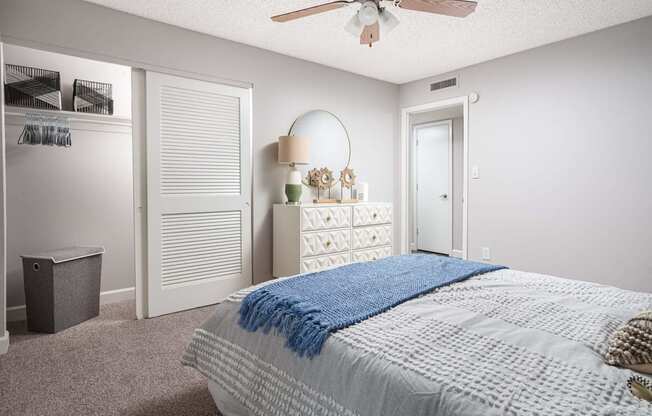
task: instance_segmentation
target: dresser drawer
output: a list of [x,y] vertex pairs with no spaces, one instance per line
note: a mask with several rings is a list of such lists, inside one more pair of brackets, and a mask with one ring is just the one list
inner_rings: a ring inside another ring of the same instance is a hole
[[352,255],[352,262],[361,262],[377,260],[382,258],[387,257],[392,255],[392,246],[382,246],[384,247],[354,251]]
[[315,272],[329,268],[344,265],[350,263],[350,256],[349,252],[345,252],[326,256],[315,257],[306,259],[302,259],[301,264],[301,273],[310,272]]
[[301,257],[316,256],[351,250],[351,232],[349,228],[345,230],[330,230],[318,232],[306,233],[302,234],[301,241]]
[[353,207],[353,226],[361,226],[392,223],[392,206],[388,204],[366,204]]
[[392,224],[388,225],[353,228],[352,249],[354,250],[374,247],[392,244]]
[[302,226],[302,231],[311,231],[338,228],[351,228],[351,206],[333,206],[331,207],[319,207],[303,208],[301,216]]

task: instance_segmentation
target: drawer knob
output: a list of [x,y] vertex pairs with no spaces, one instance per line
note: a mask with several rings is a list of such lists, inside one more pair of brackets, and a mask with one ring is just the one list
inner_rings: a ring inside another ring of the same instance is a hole
[[373,216],[374,219],[376,219],[378,215],[378,214],[374,212],[372,216]]
[[331,241],[327,241],[326,244],[327,248],[328,247],[331,245]]
[[374,261],[378,259],[374,256],[373,258],[372,256],[372,260],[374,260]]
[[326,219],[327,222],[330,222],[331,220],[331,216],[327,216]]
[[372,237],[372,240],[376,240],[377,238],[376,234],[375,236],[374,234]]

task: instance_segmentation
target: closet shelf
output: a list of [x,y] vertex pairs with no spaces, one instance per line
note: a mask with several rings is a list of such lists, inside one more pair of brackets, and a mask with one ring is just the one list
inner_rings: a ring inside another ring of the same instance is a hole
[[121,117],[89,113],[83,113],[71,111],[47,110],[27,108],[22,107],[6,106],[5,109],[5,116],[21,117],[25,117],[27,113],[35,113],[69,118],[71,122],[119,126],[132,127],[132,120],[128,118],[121,118]]

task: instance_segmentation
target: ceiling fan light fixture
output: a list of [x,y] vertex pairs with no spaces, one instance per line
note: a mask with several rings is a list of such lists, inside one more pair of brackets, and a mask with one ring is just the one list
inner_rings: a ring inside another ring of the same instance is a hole
[[360,36],[362,32],[364,27],[362,23],[361,23],[357,12],[353,16],[348,22],[345,26],[345,30],[356,38]]
[[375,24],[379,18],[379,12],[378,7],[374,1],[367,1],[363,3],[358,12],[358,16],[359,20],[363,26],[367,26]]
[[382,32],[386,34],[390,32],[398,26],[400,22],[397,17],[385,8],[381,10],[379,19],[380,23],[380,28]]

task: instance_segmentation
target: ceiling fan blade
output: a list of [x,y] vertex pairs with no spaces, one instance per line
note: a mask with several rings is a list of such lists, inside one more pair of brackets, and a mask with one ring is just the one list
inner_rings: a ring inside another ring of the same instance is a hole
[[465,17],[474,12],[477,5],[476,1],[460,0],[400,0],[398,7],[405,9],[413,10],[456,17]]
[[303,9],[298,10],[291,12],[274,16],[270,18],[276,22],[285,22],[316,14],[317,14],[337,9],[343,7],[347,6],[356,1],[339,0]]
[[379,23],[377,22],[371,25],[365,26],[360,37],[360,44],[368,44],[370,47],[374,43],[380,40],[380,36]]

